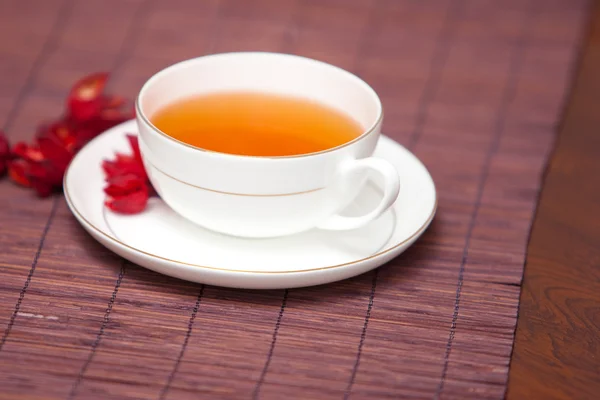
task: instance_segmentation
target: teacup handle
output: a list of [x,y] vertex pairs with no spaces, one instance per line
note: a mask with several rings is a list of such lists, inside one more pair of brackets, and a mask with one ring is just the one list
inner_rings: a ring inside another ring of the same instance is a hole
[[398,173],[395,167],[387,161],[380,158],[372,157],[350,161],[342,167],[340,179],[344,184],[352,184],[351,174],[372,170],[383,176],[384,186],[384,191],[383,198],[375,209],[365,215],[357,217],[348,217],[335,214],[318,226],[318,228],[328,230],[348,230],[360,227],[372,221],[377,218],[387,210],[396,200],[398,196],[400,187],[400,182]]

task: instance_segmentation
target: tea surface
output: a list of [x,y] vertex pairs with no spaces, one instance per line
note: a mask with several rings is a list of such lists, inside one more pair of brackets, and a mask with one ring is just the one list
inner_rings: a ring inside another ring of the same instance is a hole
[[290,156],[323,151],[349,142],[362,134],[363,129],[356,121],[341,112],[322,104],[305,99],[252,92],[221,92],[183,99],[169,104],[156,112],[151,118],[152,123],[164,133],[180,141],[196,147],[212,151],[239,155],[262,156]]

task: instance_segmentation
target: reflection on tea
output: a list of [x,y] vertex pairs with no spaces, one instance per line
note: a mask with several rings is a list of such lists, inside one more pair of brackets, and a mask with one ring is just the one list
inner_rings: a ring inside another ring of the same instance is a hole
[[239,155],[260,156],[290,156],[318,152],[339,146],[356,138],[363,133],[363,128],[350,117],[331,107],[306,99],[255,92],[219,92],[182,99],[169,104],[156,112],[151,118],[151,122],[161,131],[177,140],[202,149]]

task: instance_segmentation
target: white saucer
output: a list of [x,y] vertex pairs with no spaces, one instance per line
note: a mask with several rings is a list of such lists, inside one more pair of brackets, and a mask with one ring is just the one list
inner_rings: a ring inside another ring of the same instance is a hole
[[[386,159],[396,166],[400,174],[401,188],[399,196],[393,207],[377,220],[362,228],[343,232],[315,230],[292,236],[272,239],[242,239],[227,236],[204,229],[186,220],[175,213],[158,198],[151,199],[147,210],[138,215],[126,216],[113,213],[104,207],[104,176],[101,167],[102,160],[113,158],[115,151],[131,153],[124,134],[137,132],[136,122],[132,120],[110,129],[93,140],[79,152],[69,166],[64,182],[64,193],[71,211],[87,231],[104,246],[132,262],[163,274],[191,281],[218,286],[258,289],[288,288],[323,284],[352,277],[378,267],[403,252],[425,231],[435,214],[437,203],[433,180],[421,162],[405,148],[386,136],[381,137],[375,155]],[[379,199],[380,189],[373,182],[345,212],[349,215],[361,215],[372,209]]]

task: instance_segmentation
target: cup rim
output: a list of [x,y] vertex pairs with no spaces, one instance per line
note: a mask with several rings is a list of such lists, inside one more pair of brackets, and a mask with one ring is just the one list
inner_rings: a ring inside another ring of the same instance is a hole
[[[140,118],[153,131],[173,142],[197,151],[239,158],[270,159],[282,159],[301,158],[315,156],[335,151],[353,144],[365,138],[374,131],[381,122],[384,114],[382,102],[374,89],[366,82],[356,75],[338,66],[307,57],[286,53],[254,51],[240,52],[227,52],[210,54],[184,60],[178,62],[170,65],[155,73],[145,81],[138,93],[135,100],[135,104],[136,118]],[[315,152],[294,155],[274,156],[262,156],[235,154],[228,153],[211,150],[192,145],[174,138],[157,128],[144,113],[140,104],[142,95],[154,81],[171,71],[182,66],[210,58],[231,57],[241,55],[267,55],[297,59],[312,62],[330,68],[332,68],[356,80],[368,90],[373,96],[377,104],[378,110],[378,114],[374,122],[357,137],[338,146]]]

